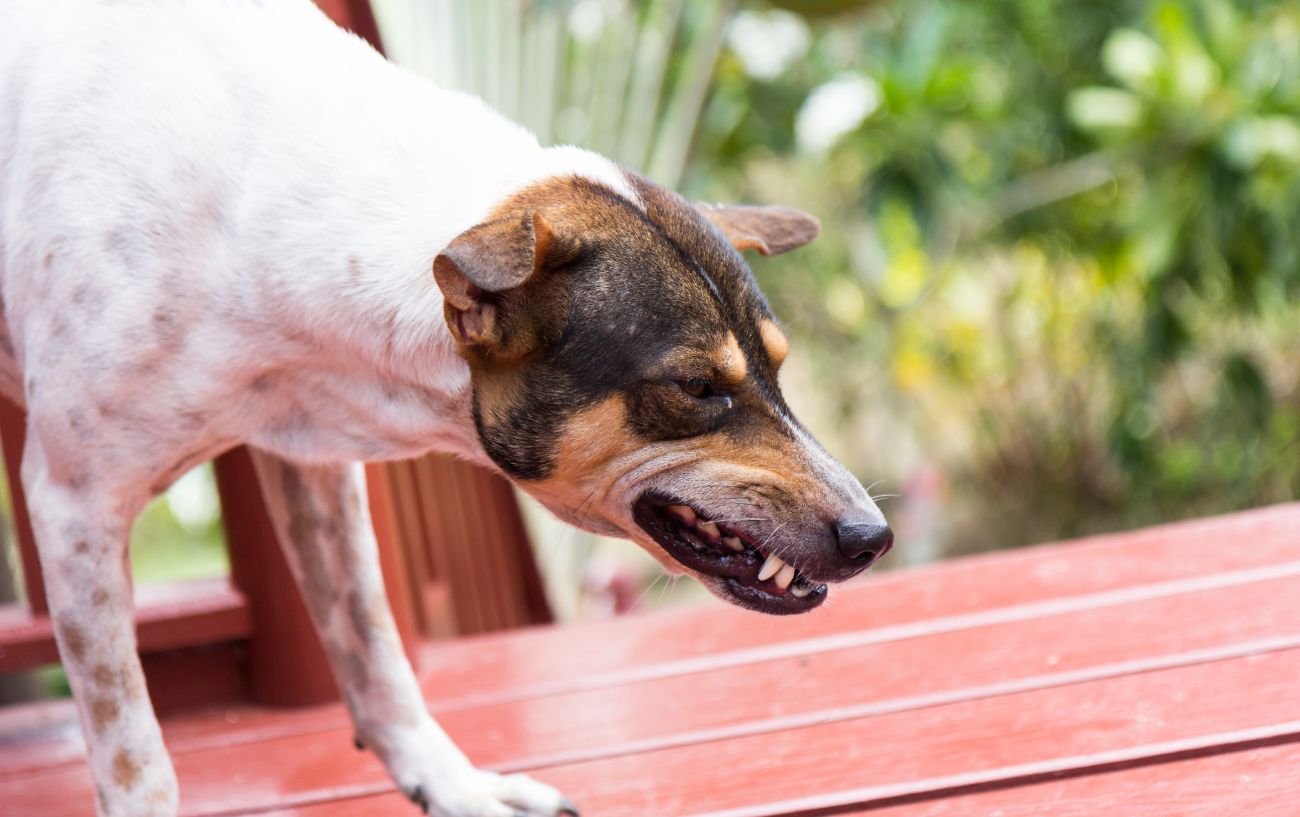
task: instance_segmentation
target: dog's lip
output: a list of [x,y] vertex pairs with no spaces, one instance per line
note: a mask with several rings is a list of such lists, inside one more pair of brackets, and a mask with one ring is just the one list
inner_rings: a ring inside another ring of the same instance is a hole
[[[828,594],[826,585],[811,581],[789,568],[786,575],[773,571],[781,562],[763,550],[750,534],[733,524],[716,522],[695,505],[677,498],[647,491],[633,503],[633,519],[664,551],[738,605],[770,614],[787,614],[805,612],[823,604]],[[758,578],[766,564],[769,574],[763,579]]]

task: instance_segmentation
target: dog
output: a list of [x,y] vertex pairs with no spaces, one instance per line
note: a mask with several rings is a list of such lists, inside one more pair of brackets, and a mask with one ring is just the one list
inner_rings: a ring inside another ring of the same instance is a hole
[[7,0],[0,39],[0,390],[28,411],[22,470],[60,654],[75,696],[102,817],[174,816],[179,793],[137,658],[124,549],[134,515],[182,472],[236,445],[250,446],[271,515],[355,724],[357,740],[380,757],[400,790],[435,817],[555,817],[578,812],[558,791],[524,777],[477,771],[428,714],[387,608],[359,463],[444,450],[500,472],[556,512],[599,533],[629,538],[730,602],[772,614],[803,613],[826,600],[827,585],[859,574],[890,547],[893,535],[865,489],[792,417],[777,382],[788,341],[739,253],[792,251],[817,235],[816,219],[787,207],[696,206],[606,158],[572,147],[547,147],[473,97],[441,90],[387,62],[363,41],[337,28],[307,0]]

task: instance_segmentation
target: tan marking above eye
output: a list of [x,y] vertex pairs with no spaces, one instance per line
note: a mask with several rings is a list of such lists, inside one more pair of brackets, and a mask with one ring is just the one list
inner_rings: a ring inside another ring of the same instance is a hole
[[734,334],[728,333],[726,339],[716,352],[714,356],[718,371],[724,379],[732,383],[739,383],[745,379],[747,372],[748,364],[744,354]]
[[788,353],[789,345],[786,336],[774,322],[768,319],[763,319],[760,323],[760,334],[764,347],[775,367],[780,367]]

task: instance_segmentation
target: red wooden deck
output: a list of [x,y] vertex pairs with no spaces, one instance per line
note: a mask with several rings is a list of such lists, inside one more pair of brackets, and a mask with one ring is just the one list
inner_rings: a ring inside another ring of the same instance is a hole
[[[839,592],[817,614],[774,620],[719,605],[580,626],[470,638],[427,647],[422,661],[425,690],[436,715],[474,760],[491,768],[528,771],[573,795],[588,817],[764,817],[831,814],[912,817],[939,815],[1297,815],[1300,803],[1300,504],[954,562],[926,569],[881,575]],[[169,720],[164,727],[180,775],[184,815],[327,817],[413,814],[370,755],[353,751],[344,711],[331,707],[291,710],[231,708]],[[92,790],[67,704],[0,715],[0,815],[91,815]]]

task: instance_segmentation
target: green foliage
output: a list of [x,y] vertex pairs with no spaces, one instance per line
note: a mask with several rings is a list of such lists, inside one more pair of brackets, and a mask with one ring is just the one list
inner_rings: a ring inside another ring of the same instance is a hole
[[[881,461],[895,462],[899,479],[918,461],[938,464],[955,477],[956,499],[982,534],[962,541],[1029,540],[1294,498],[1300,491],[1300,263],[1295,238],[1300,222],[1300,4],[1293,2],[992,0],[978,3],[890,2],[863,14],[810,21],[810,48],[775,78],[754,78],[736,51],[725,55],[688,178],[707,198],[750,198],[803,204],[827,224],[820,247],[759,266],[760,277],[816,362],[850,432],[870,442],[859,465],[877,476]],[[822,95],[842,101],[838,108],[819,109]]]

